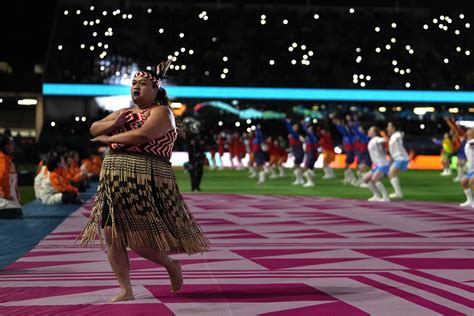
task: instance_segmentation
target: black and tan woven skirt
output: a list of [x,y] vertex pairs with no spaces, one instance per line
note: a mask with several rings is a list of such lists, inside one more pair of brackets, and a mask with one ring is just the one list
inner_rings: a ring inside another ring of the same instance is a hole
[[104,226],[110,226],[112,231],[111,243],[116,246],[122,246],[134,249],[144,247],[149,247],[169,253],[182,253],[193,254],[209,250],[209,242],[200,228],[182,197],[177,186],[174,171],[169,162],[157,156],[123,151],[107,153],[103,161],[95,203],[88,221],[81,235],[81,246],[92,245],[98,235],[103,246],[103,230]]

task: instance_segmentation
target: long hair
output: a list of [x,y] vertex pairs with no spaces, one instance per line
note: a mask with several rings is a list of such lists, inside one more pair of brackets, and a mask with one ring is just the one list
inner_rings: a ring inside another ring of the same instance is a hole
[[52,172],[53,171],[57,168],[61,160],[60,161],[60,157],[57,152],[52,151],[48,153],[44,161],[45,164],[48,170],[48,171]]
[[[155,100],[158,103],[165,106],[170,106],[170,100],[167,94],[167,92],[163,87],[159,87],[154,83],[153,82],[154,87],[157,87],[158,89]],[[174,115],[175,119],[176,129],[179,137],[185,138],[185,131],[181,119],[175,116]],[[153,76],[157,79],[161,79],[156,73],[150,70],[146,70],[146,72]]]
[[164,88],[160,87],[159,86],[156,96],[156,101],[163,105],[169,106],[170,105],[170,101],[168,97],[167,92]]

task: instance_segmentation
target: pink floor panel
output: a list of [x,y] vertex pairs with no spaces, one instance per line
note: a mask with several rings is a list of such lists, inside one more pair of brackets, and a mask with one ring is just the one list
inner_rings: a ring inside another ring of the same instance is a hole
[[459,208],[452,205],[420,202],[372,203],[357,200],[301,197],[197,194],[187,194],[186,199],[212,243],[212,250],[202,255],[174,256],[182,261],[185,283],[179,295],[170,294],[166,271],[130,252],[132,282],[137,300],[112,304],[106,304],[107,298],[117,293],[117,283],[104,253],[98,248],[82,248],[73,244],[91,208],[90,202],[77,210],[29,253],[0,272],[0,315],[219,315],[457,315],[474,314],[474,210]]

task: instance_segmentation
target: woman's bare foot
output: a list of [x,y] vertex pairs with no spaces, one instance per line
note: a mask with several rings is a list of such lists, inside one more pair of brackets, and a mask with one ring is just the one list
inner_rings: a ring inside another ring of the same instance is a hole
[[126,301],[135,300],[133,293],[129,292],[121,292],[121,293],[113,297],[106,302],[111,303],[122,301]]
[[171,293],[175,293],[181,288],[183,284],[183,280],[180,261],[174,260],[173,261],[173,265],[172,270],[168,270],[169,278],[170,276],[171,288]]

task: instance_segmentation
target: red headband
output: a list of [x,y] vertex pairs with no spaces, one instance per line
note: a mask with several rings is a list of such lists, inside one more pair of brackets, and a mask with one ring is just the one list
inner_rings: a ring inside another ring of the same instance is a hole
[[146,78],[150,80],[157,86],[161,86],[161,84],[160,80],[155,77],[149,73],[144,71],[138,71],[137,73],[136,71],[134,78],[139,76],[142,77]]

